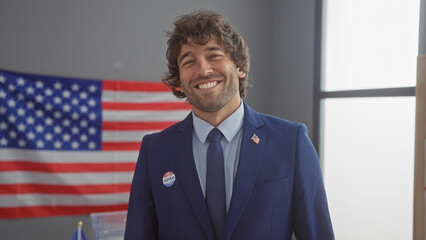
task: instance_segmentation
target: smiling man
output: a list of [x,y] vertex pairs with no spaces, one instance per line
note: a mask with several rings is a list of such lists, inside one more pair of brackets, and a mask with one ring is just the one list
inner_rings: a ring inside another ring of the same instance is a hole
[[249,65],[248,49],[243,39],[222,16],[214,12],[202,10],[178,17],[174,23],[175,27],[169,34],[167,55],[169,72],[163,80],[177,97],[186,98],[193,108],[192,113],[184,120],[161,132],[144,136],[132,184],[125,235],[126,240],[134,239],[231,240],[291,239],[293,233],[299,239],[334,239],[323,182],[316,152],[307,136],[306,126],[301,124],[258,113],[242,101],[246,94]]
[[247,74],[235,65],[227,52],[214,37],[209,42],[204,45],[200,45],[189,38],[187,43],[182,45],[178,60],[181,92],[184,93],[192,105],[193,109],[195,115],[216,127],[240,106],[241,99],[239,93],[239,78],[242,78]]

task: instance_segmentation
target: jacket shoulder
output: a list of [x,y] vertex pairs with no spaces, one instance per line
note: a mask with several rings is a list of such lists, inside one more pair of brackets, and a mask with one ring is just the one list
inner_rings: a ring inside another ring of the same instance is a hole
[[145,135],[143,139],[143,141],[147,141],[148,139],[151,141],[164,141],[167,139],[171,139],[171,137],[176,135],[178,132],[183,131],[189,126],[193,126],[188,124],[192,124],[192,120],[189,115],[187,118],[170,126],[165,129],[161,130],[161,131]]
[[289,133],[298,134],[299,131],[307,131],[305,124],[298,122],[296,122],[270,115],[266,114],[258,113],[260,118],[262,121],[264,125],[262,126],[269,132],[283,132]]

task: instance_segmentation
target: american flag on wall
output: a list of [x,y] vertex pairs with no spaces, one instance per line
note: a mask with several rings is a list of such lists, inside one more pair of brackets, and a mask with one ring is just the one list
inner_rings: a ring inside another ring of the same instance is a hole
[[23,74],[0,70],[0,218],[15,218],[87,214],[95,212],[126,210],[131,182],[141,140],[144,135],[161,130],[184,118],[190,112],[190,105],[174,97],[168,88],[161,83],[79,79]]

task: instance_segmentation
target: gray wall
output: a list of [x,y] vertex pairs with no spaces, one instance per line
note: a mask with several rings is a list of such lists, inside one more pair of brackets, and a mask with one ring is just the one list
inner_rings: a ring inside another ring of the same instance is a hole
[[426,0],[421,0],[420,3],[420,15],[419,34],[419,55],[422,54],[426,54]]
[[[166,40],[165,31],[170,30],[175,17],[185,12],[200,8],[215,10],[225,16],[244,37],[250,49],[251,57],[251,70],[249,78],[254,87],[250,89],[246,101],[258,111],[305,123],[312,133],[313,105],[314,23],[315,0],[175,0],[76,0],[72,1],[58,0],[0,0],[0,69],[52,75],[90,78],[159,81],[166,70],[165,59]],[[70,239],[78,220],[85,221],[84,230],[89,239],[93,235],[89,216],[64,217],[5,220],[0,220],[0,239]]]

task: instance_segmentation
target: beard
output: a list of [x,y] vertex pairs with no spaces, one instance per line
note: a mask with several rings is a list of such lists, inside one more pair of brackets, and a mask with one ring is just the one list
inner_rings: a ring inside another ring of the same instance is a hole
[[194,107],[204,112],[214,112],[219,110],[226,106],[230,102],[234,99],[235,95],[239,93],[239,85],[238,78],[236,73],[229,73],[228,76],[222,74],[218,74],[212,75],[205,77],[201,77],[191,80],[191,85],[196,86],[199,82],[207,80],[219,80],[220,78],[220,83],[216,87],[221,87],[219,92],[216,91],[208,93],[203,93],[199,94],[195,88],[195,91],[190,91],[190,89],[184,89],[187,87],[182,87],[187,97],[187,99],[190,103]]

